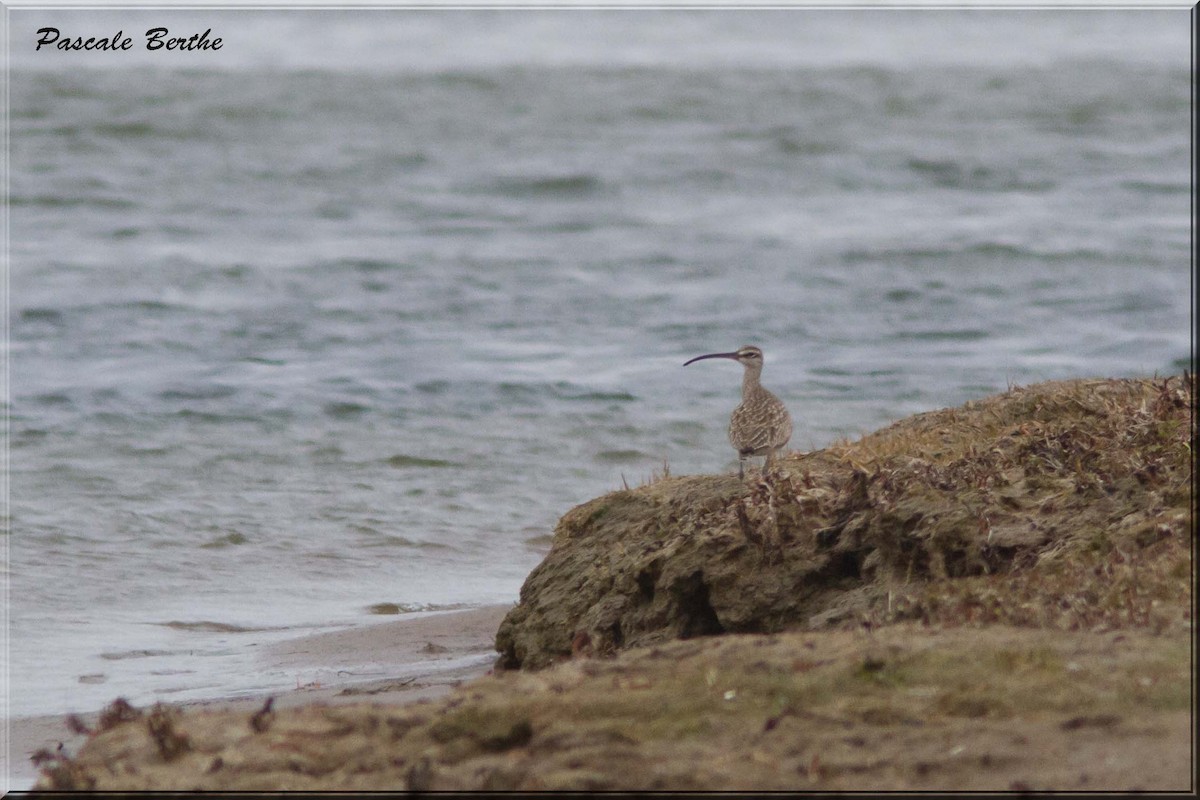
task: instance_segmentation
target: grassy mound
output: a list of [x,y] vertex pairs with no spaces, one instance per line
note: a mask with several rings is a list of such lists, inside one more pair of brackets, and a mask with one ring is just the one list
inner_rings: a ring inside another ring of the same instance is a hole
[[610,493],[574,509],[560,520],[550,554],[527,578],[518,604],[498,631],[497,646],[504,667],[543,667],[585,646],[601,653],[674,639],[729,632],[770,632],[916,620],[945,624],[998,622],[1069,630],[1135,626],[1158,630],[1187,623],[1191,568],[1190,544],[1194,515],[1191,495],[1193,379],[1058,381],[1019,389],[961,407],[917,415],[856,441],[782,459],[778,470],[744,483],[726,475],[668,478],[640,488]]

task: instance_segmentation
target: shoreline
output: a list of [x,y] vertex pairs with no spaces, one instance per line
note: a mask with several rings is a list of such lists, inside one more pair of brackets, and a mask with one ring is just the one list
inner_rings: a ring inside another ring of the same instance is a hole
[[[371,703],[398,705],[440,697],[459,684],[487,673],[495,658],[494,635],[511,603],[435,613],[353,627],[348,629],[311,634],[264,646],[258,660],[262,670],[293,670],[311,679],[282,691],[215,697],[163,705],[184,709],[252,711],[262,707],[268,697],[274,697],[273,708],[282,709],[314,704]],[[9,762],[7,779],[10,792],[30,790],[40,771],[29,758],[42,748],[53,752],[61,745],[69,753],[77,752],[87,735],[70,731],[65,713],[9,718]],[[102,709],[76,715],[85,725],[94,726]]]
[[[49,790],[265,791],[668,790],[745,791],[1179,791],[1189,784],[1193,614],[1188,432],[1195,378],[1159,380],[1086,380],[1049,382],[899,421],[858,441],[781,459],[779,470],[744,482],[725,475],[668,477],[601,496],[567,511],[555,528],[555,543],[495,632],[498,671],[418,701],[396,659],[483,668],[489,630],[504,608],[313,636],[265,650],[277,686],[303,668],[325,670],[343,704],[329,705],[310,692],[288,692],[288,708],[221,705],[181,711],[115,709],[75,755],[48,753],[42,786]],[[341,683],[340,677],[380,677],[386,664],[392,683]],[[456,641],[439,634],[461,633],[469,619],[481,627]],[[441,678],[444,691],[470,674]]]

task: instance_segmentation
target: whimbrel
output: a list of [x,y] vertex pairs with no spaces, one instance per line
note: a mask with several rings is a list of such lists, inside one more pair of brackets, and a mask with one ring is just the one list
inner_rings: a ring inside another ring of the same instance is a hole
[[763,366],[763,353],[758,347],[746,345],[733,352],[702,355],[685,362],[684,367],[700,359],[723,358],[739,361],[743,366],[742,401],[732,413],[728,430],[729,441],[738,453],[739,465],[739,478],[744,478],[744,463],[748,457],[766,455],[764,474],[770,467],[774,456],[788,441],[792,432],[792,424],[786,407],[776,396],[761,385],[760,378]]

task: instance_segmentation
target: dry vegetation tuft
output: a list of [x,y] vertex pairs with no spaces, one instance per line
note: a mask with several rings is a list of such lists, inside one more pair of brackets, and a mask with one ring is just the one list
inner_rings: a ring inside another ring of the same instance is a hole
[[1194,378],[1188,376],[1151,380],[1061,382],[1020,389],[963,407],[920,415],[828,452],[831,457],[852,464],[853,497],[843,508],[869,509],[838,531],[855,535],[877,555],[862,559],[888,589],[885,604],[873,603],[869,619],[879,623],[911,618],[940,624],[999,623],[1066,629],[1146,628],[1157,631],[1189,622],[1194,516],[1192,486]]

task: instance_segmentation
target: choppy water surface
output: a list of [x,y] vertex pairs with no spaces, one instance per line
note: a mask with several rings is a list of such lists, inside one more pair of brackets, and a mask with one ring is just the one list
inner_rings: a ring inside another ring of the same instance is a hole
[[[791,406],[799,450],[867,432],[899,417],[1045,379],[1175,373],[1189,365],[1189,12],[148,12],[32,12],[12,12],[11,149],[11,712],[89,710],[123,693],[136,703],[287,685],[303,676],[258,675],[254,647],[323,626],[370,623],[377,602],[414,610],[513,601],[558,516],[574,504],[647,477],[667,460],[675,475],[730,469],[724,424],[738,396],[739,367],[722,361],[680,368],[692,356],[754,342],[766,350],[765,382]],[[161,23],[224,33],[228,47],[209,59],[106,55],[32,54],[32,30],[47,24],[136,31]]]

